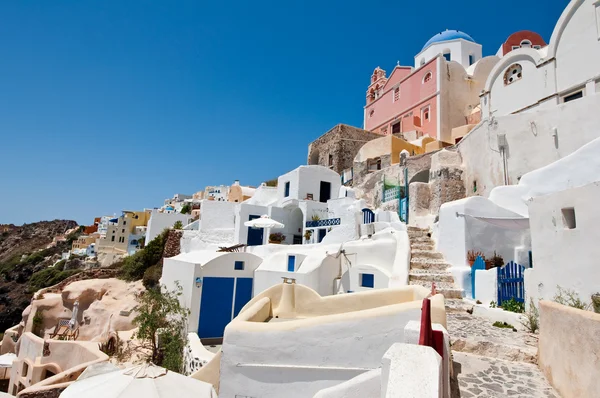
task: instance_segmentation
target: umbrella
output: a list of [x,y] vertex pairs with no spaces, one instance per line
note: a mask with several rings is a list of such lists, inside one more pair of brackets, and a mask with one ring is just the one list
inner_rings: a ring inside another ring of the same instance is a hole
[[123,370],[112,371],[91,376],[75,382],[68,387],[60,394],[60,398],[136,398],[140,397],[167,398],[175,397],[180,398],[218,398],[211,384],[196,380],[151,364],[145,364]]
[[267,215],[264,215],[259,218],[248,221],[243,224],[248,227],[259,228],[284,228],[285,225],[276,221],[272,219]]
[[77,299],[74,303],[73,307],[72,316],[69,322],[69,328],[72,330],[74,330],[77,323],[77,318],[78,312],[79,302]]

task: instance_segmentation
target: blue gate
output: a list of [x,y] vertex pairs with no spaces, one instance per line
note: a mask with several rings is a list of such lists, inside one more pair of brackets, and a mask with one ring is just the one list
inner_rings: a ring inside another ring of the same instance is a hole
[[477,257],[471,269],[471,276],[472,294],[472,298],[475,299],[476,297],[476,292],[475,288],[476,288],[475,278],[476,274],[476,270],[485,270],[486,268],[485,262],[481,256],[477,256]]
[[369,224],[374,222],[375,220],[375,215],[373,211],[367,208],[366,208],[362,210],[363,214],[363,224]]
[[497,268],[498,301],[498,305],[501,305],[505,301],[512,299],[523,303],[525,299],[524,292],[524,267],[512,261],[502,267]]

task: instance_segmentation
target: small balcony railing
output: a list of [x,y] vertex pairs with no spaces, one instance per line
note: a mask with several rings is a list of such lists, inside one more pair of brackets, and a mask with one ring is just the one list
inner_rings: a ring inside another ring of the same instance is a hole
[[338,218],[333,218],[331,219],[318,220],[308,221],[306,223],[306,228],[315,228],[324,227],[335,226],[340,225],[342,219]]

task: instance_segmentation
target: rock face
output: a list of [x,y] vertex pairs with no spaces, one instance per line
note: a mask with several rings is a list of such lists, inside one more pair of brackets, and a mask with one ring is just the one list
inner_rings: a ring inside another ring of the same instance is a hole
[[137,304],[136,295],[145,289],[140,281],[130,283],[114,278],[108,279],[90,279],[73,282],[69,284],[59,293],[45,293],[42,299],[36,300],[24,311],[23,316],[26,331],[31,331],[33,322],[30,315],[41,311],[43,319],[43,328],[46,333],[52,333],[59,319],[70,319],[73,314],[74,305],[77,300],[79,304],[76,318],[79,329],[79,340],[99,340],[101,335],[107,329],[110,319],[110,327],[109,332],[128,331],[134,329],[133,320],[136,315],[135,309]]
[[57,242],[54,246],[48,248],[55,238],[78,226],[75,221],[61,220],[46,221],[18,226],[1,226],[0,231],[0,332],[19,323],[21,319],[23,310],[29,305],[32,295],[29,291],[29,279],[33,273],[44,269],[60,259],[60,254],[70,249],[71,242],[69,240]]

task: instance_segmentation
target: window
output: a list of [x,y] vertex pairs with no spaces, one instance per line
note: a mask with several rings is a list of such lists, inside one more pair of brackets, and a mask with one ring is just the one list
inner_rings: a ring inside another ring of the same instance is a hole
[[125,233],[125,229],[122,229],[122,233]]
[[369,113],[369,118],[372,118],[374,114],[374,110],[371,110]]
[[112,242],[116,241],[115,240],[115,236],[113,235],[111,239]]
[[527,40],[523,40],[522,42],[521,40],[520,46],[523,48],[531,48],[532,44],[531,41]]
[[295,255],[289,255],[288,258],[288,269],[287,267],[288,272],[295,272]]
[[360,284],[361,287],[372,288],[374,288],[374,275],[372,274],[359,274]]
[[432,78],[432,74],[431,72],[427,72],[424,77],[423,79],[423,83],[425,83],[429,82]]
[[537,50],[541,49],[541,46],[539,45],[534,45],[533,48]]
[[512,48],[512,50],[516,50],[520,48],[520,46],[512,46],[511,50]]
[[244,261],[235,261],[234,264],[234,270],[244,270],[245,265]]
[[22,370],[21,374],[21,378],[22,377],[26,378],[27,376],[29,366],[28,366],[27,362],[23,362]]
[[451,60],[451,52],[444,52],[443,55],[446,60],[446,61],[450,62]]
[[469,65],[473,65],[475,63],[475,59],[474,55],[470,54],[472,55],[469,55]]
[[284,197],[289,197],[290,193],[290,183],[289,181],[285,183],[285,188]]
[[381,159],[379,158],[376,158],[372,159],[368,159],[367,162],[367,167],[369,172],[378,171],[376,170],[381,170]]
[[401,123],[400,121],[398,122],[393,124],[392,127],[392,134],[399,134],[401,131]]
[[333,167],[333,155],[330,154],[328,157],[328,163],[329,167]]
[[506,71],[504,75],[504,83],[505,85],[509,85],[521,79],[522,77],[522,68],[520,64],[512,64]]
[[430,107],[428,106],[421,110],[421,120],[424,121],[429,121],[430,119]]
[[400,92],[400,88],[398,87],[397,86],[394,90],[393,102],[397,102],[399,100]]
[[574,208],[570,207],[572,208],[565,208],[561,209],[563,221],[563,226],[567,229],[575,229],[576,227],[576,219],[575,212]]
[[574,100],[579,99],[583,97],[583,91],[581,90],[574,93],[572,93],[563,97],[563,103],[569,102]]
[[123,225],[126,225],[126,220],[124,220],[123,223]]

